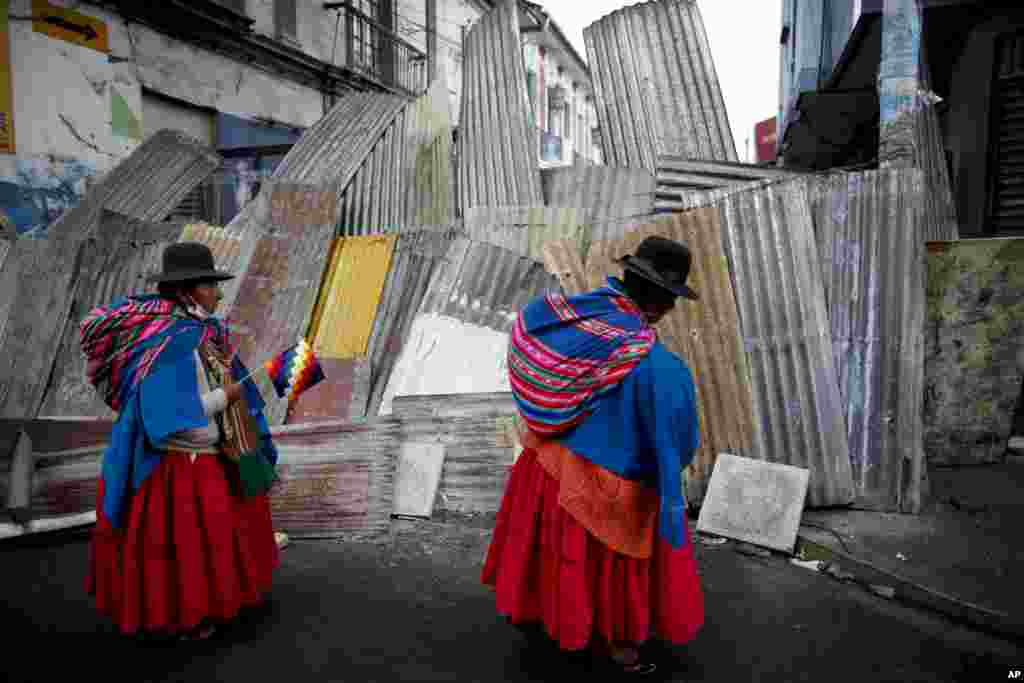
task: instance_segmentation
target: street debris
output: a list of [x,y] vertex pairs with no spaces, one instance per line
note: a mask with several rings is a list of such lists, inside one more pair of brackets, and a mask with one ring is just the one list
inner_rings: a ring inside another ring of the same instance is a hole
[[794,558],[791,558],[790,563],[796,566],[813,571],[820,572],[826,563],[820,560],[805,561]]
[[728,543],[728,539],[722,537],[714,536],[710,536],[702,535],[700,538],[702,544],[709,546],[720,546],[724,545]]
[[852,573],[841,569],[838,565],[831,563],[826,563],[822,570],[825,573],[839,581],[856,581],[856,576]]
[[290,545],[290,538],[286,533],[282,532],[274,532],[274,536],[276,544],[279,549],[282,549]]
[[868,587],[872,592],[882,597],[889,599],[893,599],[895,596],[895,589],[890,586],[875,584],[870,584]]
[[897,553],[896,557],[901,560],[906,562],[907,558],[903,553]]

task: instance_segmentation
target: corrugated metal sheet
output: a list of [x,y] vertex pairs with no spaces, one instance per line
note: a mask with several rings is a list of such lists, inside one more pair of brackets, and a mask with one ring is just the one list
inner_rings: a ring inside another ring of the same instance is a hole
[[814,235],[807,183],[795,181],[732,194],[720,201],[723,242],[730,266],[750,373],[754,412],[754,457],[810,469],[807,504],[811,506],[850,504],[855,496],[850,457],[835,364],[821,268]]
[[445,445],[444,465],[434,508],[434,512],[451,512],[465,514],[494,514],[498,511],[511,467],[520,449],[514,434],[517,411],[510,393],[484,393],[486,394],[422,396],[395,398],[394,415],[401,421],[402,442],[439,442]]
[[657,163],[657,183],[655,209],[659,211],[685,210],[691,208],[712,190],[737,189],[757,182],[793,178],[800,175],[789,170],[749,164],[693,160],[669,155],[659,155]]
[[712,208],[680,214],[628,233],[623,239],[612,242],[596,242],[591,249],[586,270],[589,289],[602,286],[608,276],[622,277],[622,268],[613,260],[635,251],[645,237],[657,235],[688,244],[694,257],[689,281],[701,297],[699,302],[680,300],[675,309],[658,326],[659,337],[669,350],[686,360],[692,371],[696,383],[701,430],[701,447],[687,471],[687,496],[690,502],[698,504],[702,501],[718,454],[724,452],[746,455],[752,454],[754,423],[749,371],[740,332],[735,296],[722,244],[719,210]]
[[373,93],[353,93],[342,98],[335,107],[311,128],[306,131],[277,167],[273,175],[276,180],[315,185],[328,184],[341,193],[347,188],[353,177],[387,129],[406,105],[406,99],[396,96]]
[[[264,200],[250,203],[253,209],[245,212],[228,226],[228,234],[240,234],[245,242],[254,243],[253,254],[240,280],[237,299],[226,313],[236,334],[240,357],[252,368],[295,343],[298,337],[307,334],[337,221],[337,195],[334,190],[278,181],[268,181],[259,195]],[[285,401],[274,400],[268,403],[266,413],[271,425],[281,424],[288,406]],[[266,396],[275,396],[264,372],[256,375]]]
[[927,191],[925,206],[923,240],[928,241],[949,241],[959,239],[959,227],[957,213],[946,159],[944,141],[938,116],[934,105],[925,100],[921,104],[916,116],[915,130],[917,138],[915,148],[915,165],[924,171]]
[[378,415],[389,378],[408,337],[415,317],[430,283],[440,267],[445,263],[450,246],[459,235],[454,229],[432,230],[410,230],[399,235],[393,253],[390,270],[385,282],[368,347],[371,376],[368,388],[367,416]]
[[[0,280],[6,286],[16,279],[16,287],[8,289],[8,294],[20,304],[10,311],[0,349],[0,416],[35,416],[41,406],[47,380],[67,324],[83,258],[82,245],[95,237],[102,212],[108,209],[139,220],[161,220],[196,186],[215,170],[219,163],[218,157],[209,150],[181,135],[170,131],[161,131],[148,139],[90,190],[79,204],[66,212],[49,227],[47,239],[23,245],[31,240],[17,240],[14,252],[3,265]],[[9,273],[15,267],[18,273],[15,279]]]
[[397,237],[391,235],[339,238],[333,243],[329,271],[322,284],[318,302],[310,327],[313,347],[319,358],[347,359],[365,356]]
[[925,249],[921,234],[925,190],[923,173],[909,168],[835,176],[824,186],[822,199],[814,204],[823,275],[828,285],[833,353],[845,415],[849,447],[858,506],[914,513],[921,511],[923,467],[922,418],[925,311]]
[[584,222],[589,228],[592,240],[607,240],[620,238],[626,232],[649,222],[654,210],[655,177],[648,170],[634,168],[620,168],[604,166],[575,166],[571,167],[541,170],[545,201],[549,206],[576,207],[584,210]]
[[973,465],[1003,461],[1022,389],[1021,369],[1016,360],[1024,334],[1024,238],[969,239],[956,242],[932,243],[927,246],[927,313],[925,357],[925,384],[923,410],[925,455],[930,465]]
[[543,202],[537,157],[539,146],[537,134],[529,122],[529,105],[519,29],[517,0],[500,0],[467,33],[463,49],[463,88],[460,116],[460,189],[463,212],[475,206],[540,206]]
[[406,133],[407,109],[402,109],[383,133],[369,155],[356,172],[341,198],[340,233],[344,235],[356,235],[377,234],[397,231],[405,219],[405,206],[406,156],[409,151]]
[[543,260],[546,270],[557,278],[563,291],[570,296],[587,290],[587,281],[584,263],[576,243],[571,240],[555,240],[545,244],[543,250]]
[[736,161],[738,157],[700,11],[695,0],[659,0],[620,9],[585,28],[583,33],[594,85],[605,161],[610,165],[644,168],[654,173],[658,154],[673,154],[692,159]]
[[380,411],[385,414],[389,412],[392,397],[402,395],[475,393],[507,390],[507,372],[505,366],[509,331],[520,309],[535,297],[558,289],[557,279],[545,272],[540,263],[494,246],[459,238],[453,241],[443,266],[435,273],[384,392]]
[[273,437],[279,453],[278,473],[281,479],[271,492],[271,509],[276,527],[296,538],[338,537],[349,534],[386,535],[390,530],[394,491],[395,455],[399,450],[401,424],[394,420],[379,420],[360,424],[326,423],[311,425],[291,425],[273,429]]
[[445,78],[446,69],[438,69],[438,74],[427,93],[407,108],[407,142],[408,148],[405,164],[405,176],[406,204],[404,222],[411,225],[443,225],[451,222],[455,219],[454,172],[452,161],[453,124],[451,113],[450,96]]
[[472,240],[500,247],[535,260],[543,259],[543,244],[553,240],[569,240],[575,242],[581,252],[589,242],[589,232],[584,222],[586,212],[580,208],[550,207],[478,207],[465,211],[465,228],[467,236]]
[[77,286],[70,305],[69,318],[58,354],[54,362],[51,386],[40,412],[47,416],[82,416],[109,417],[113,414],[101,400],[85,375],[86,360],[79,347],[79,325],[83,317],[95,307],[131,294],[142,294],[154,287],[145,281],[147,276],[160,270],[163,250],[178,239],[183,227],[181,223],[151,223],[104,211],[95,239],[87,241],[83,247]]

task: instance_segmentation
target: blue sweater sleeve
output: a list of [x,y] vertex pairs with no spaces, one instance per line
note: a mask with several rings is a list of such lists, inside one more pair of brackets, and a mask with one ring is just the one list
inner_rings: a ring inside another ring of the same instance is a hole
[[651,362],[646,368],[648,385],[647,400],[641,410],[657,461],[659,495],[661,500],[659,527],[662,534],[672,546],[677,547],[686,542],[685,519],[686,504],[682,491],[682,471],[692,460],[699,443],[699,429],[694,386],[691,373],[686,365],[659,344],[652,349]]

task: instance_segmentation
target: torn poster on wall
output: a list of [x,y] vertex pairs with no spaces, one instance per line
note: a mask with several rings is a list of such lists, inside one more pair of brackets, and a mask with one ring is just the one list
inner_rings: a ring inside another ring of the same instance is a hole
[[0,220],[12,222],[19,236],[40,238],[45,236],[47,228],[66,210],[78,204],[96,178],[96,168],[91,164],[77,160],[57,161],[45,158],[16,160],[14,171],[0,172]]

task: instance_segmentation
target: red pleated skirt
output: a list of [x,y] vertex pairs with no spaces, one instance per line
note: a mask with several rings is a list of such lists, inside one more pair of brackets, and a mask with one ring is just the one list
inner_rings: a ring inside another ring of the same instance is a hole
[[515,624],[539,623],[562,650],[584,650],[597,636],[606,643],[639,645],[652,636],[675,645],[691,641],[704,623],[704,603],[691,543],[675,549],[658,536],[652,556],[644,560],[617,553],[600,542],[558,505],[559,483],[540,464],[534,451],[526,449],[512,469],[482,573],[482,582],[495,590],[498,612]]
[[[278,557],[267,496],[243,498],[238,494],[237,470],[214,454],[199,455],[194,462],[185,454],[169,453],[132,497],[122,529],[114,529],[98,504],[86,589],[94,596],[98,610],[113,620],[125,634],[143,631],[178,633],[192,629],[205,622],[225,622],[236,616],[243,607],[258,605],[271,584]],[[103,485],[101,480],[98,501],[102,501]]]

